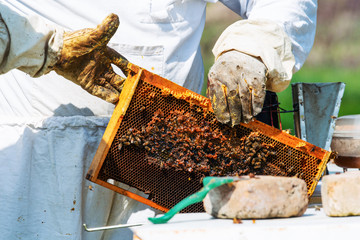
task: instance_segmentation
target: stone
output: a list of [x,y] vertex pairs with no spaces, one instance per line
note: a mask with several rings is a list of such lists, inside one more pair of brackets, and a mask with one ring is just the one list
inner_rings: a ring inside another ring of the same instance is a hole
[[306,211],[308,203],[308,199],[306,182],[301,179],[293,177],[257,176],[256,176],[255,178],[241,177],[242,180],[223,185],[211,190],[203,200],[205,211],[215,217],[220,218],[256,219],[273,218],[282,218],[296,216],[301,216]]
[[325,214],[329,216],[336,216],[340,217],[349,216],[360,215],[360,171],[351,171],[346,173],[338,174],[327,175],[322,178],[321,192],[322,204]]

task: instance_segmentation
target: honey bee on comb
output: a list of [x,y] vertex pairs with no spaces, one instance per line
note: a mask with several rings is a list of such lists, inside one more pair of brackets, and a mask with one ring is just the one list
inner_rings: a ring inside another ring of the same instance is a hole
[[160,108],[154,114],[150,122],[140,130],[131,128],[127,130],[125,135],[120,138],[119,149],[121,150],[122,146],[132,144],[138,147],[143,147],[147,152],[147,160],[149,164],[153,164],[163,169],[173,168],[177,171],[186,171],[190,173],[194,172],[202,174],[205,176],[234,176],[248,174],[263,174],[284,175],[287,174],[280,171],[273,171],[271,166],[267,165],[268,159],[277,154],[270,144],[263,143],[257,132],[252,132],[247,136],[240,138],[233,137],[236,135],[235,130],[229,127],[224,131],[230,134],[224,134],[218,129],[211,129],[211,123],[205,119],[199,120],[190,112],[186,112],[177,110],[171,111],[166,117]]

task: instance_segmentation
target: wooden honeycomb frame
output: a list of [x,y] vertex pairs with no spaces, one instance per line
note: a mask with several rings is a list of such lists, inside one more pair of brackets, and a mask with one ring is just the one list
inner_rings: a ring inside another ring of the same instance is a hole
[[[158,107],[170,108],[179,107],[188,111],[190,105],[195,105],[213,115],[211,104],[209,99],[193,92],[133,64],[129,63],[128,67],[130,71],[119,100],[101,141],[87,174],[86,178],[91,181],[157,209],[165,212],[183,198],[199,190],[202,186],[198,177],[170,171],[166,173],[143,162],[144,154],[135,149],[126,148],[119,153],[117,149],[117,140],[128,127],[141,124],[145,124],[138,109],[143,104],[147,104],[150,116]],[[237,127],[245,134],[252,132],[259,132],[265,142],[276,146],[279,157],[279,161],[295,168],[295,172],[304,174],[303,178],[307,184],[309,198],[313,193],[316,186],[326,167],[326,165],[332,153],[258,121],[253,121],[248,124],[242,124]],[[117,184],[110,183],[109,178],[138,189],[150,195],[146,198],[117,186]],[[193,212],[202,211],[202,204],[188,207],[184,212]],[[155,92],[156,100],[148,104],[148,89]],[[163,95],[171,95],[171,102],[167,102]]]

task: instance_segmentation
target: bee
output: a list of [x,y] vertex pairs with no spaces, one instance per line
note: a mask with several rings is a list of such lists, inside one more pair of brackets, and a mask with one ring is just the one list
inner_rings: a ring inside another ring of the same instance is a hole
[[239,219],[235,217],[234,219],[233,217],[233,223],[236,224],[241,224],[242,223],[241,219]]

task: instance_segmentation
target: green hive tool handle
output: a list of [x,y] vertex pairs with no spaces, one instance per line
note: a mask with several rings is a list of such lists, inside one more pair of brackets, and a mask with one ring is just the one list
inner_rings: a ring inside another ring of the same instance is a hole
[[178,213],[183,209],[192,204],[197,203],[203,200],[208,192],[214,188],[218,187],[224,184],[233,182],[234,180],[233,178],[219,177],[205,177],[203,181],[203,183],[204,187],[200,189],[197,193],[195,193],[184,199],[177,204],[166,213],[160,217],[148,218],[150,222],[154,223],[155,224],[165,223],[169,221],[174,215]]

